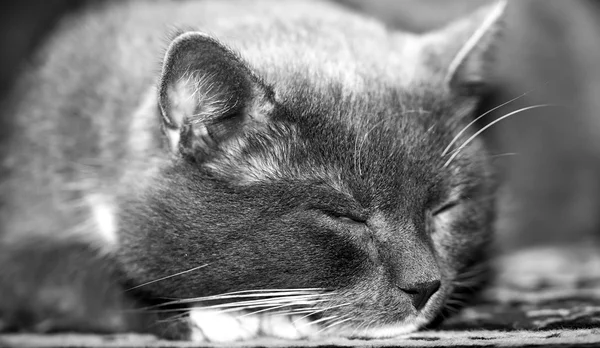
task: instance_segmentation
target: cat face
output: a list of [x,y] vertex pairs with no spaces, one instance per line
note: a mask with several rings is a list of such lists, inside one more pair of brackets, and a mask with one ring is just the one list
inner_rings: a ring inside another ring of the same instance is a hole
[[[290,64],[264,66],[248,63],[215,39],[193,31],[179,35],[170,45],[165,58],[158,96],[164,132],[173,156],[163,162],[142,190],[125,198],[119,220],[122,238],[121,259],[133,285],[170,277],[139,288],[140,294],[152,298],[166,297],[184,299],[183,304],[211,310],[303,316],[320,332],[344,336],[387,337],[415,330],[432,321],[445,307],[454,305],[465,288],[476,288],[480,281],[470,281],[481,266],[490,237],[493,214],[493,184],[485,150],[478,140],[471,141],[455,155],[458,145],[445,149],[458,137],[460,146],[474,131],[459,134],[470,121],[477,100],[472,87],[481,85],[491,26],[501,12],[500,6],[439,32],[415,40],[421,61],[414,69],[420,71],[417,80],[394,84],[383,69],[370,67],[371,75],[360,73],[360,87],[347,79],[321,78],[328,73],[301,59]],[[462,39],[477,36],[474,44]]]

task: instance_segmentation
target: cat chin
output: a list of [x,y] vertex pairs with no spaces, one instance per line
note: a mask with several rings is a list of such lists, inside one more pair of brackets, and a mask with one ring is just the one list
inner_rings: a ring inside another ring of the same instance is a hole
[[333,319],[322,323],[314,322],[303,315],[251,314],[239,311],[231,312],[222,312],[198,307],[190,310],[189,318],[190,328],[190,340],[196,342],[204,342],[221,343],[250,340],[260,338],[273,338],[289,340],[316,339],[327,337],[338,337],[364,339],[381,339],[402,336],[416,331],[428,323],[427,319],[421,316],[417,317],[410,317],[398,323],[374,327],[361,328],[361,327],[344,326],[344,322]]

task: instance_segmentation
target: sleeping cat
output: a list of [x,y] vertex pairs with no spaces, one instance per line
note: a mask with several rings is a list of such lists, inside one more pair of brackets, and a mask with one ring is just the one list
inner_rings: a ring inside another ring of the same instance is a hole
[[[0,258],[0,329],[7,331],[152,332],[168,338],[204,341],[231,341],[264,336],[295,339],[328,336],[375,338],[391,337],[419,329],[444,316],[470,298],[487,277],[485,263],[492,234],[495,184],[484,145],[468,125],[476,115],[479,93],[489,81],[488,70],[504,3],[497,3],[443,29],[421,36],[391,31],[379,23],[331,3],[316,1],[204,1],[200,2],[114,2],[98,4],[75,17],[64,20],[20,78],[17,88],[3,105],[12,127],[11,137],[2,140],[2,162]],[[170,27],[179,28],[165,45],[164,38]]]

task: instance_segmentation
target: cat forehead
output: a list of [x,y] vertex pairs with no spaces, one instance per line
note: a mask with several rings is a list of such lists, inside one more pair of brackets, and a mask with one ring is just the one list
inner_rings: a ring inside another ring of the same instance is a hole
[[[299,76],[323,83],[322,87],[326,88],[329,81],[337,81],[350,92],[354,92],[369,89],[373,81],[387,81],[398,86],[408,86],[418,81],[427,79],[427,67],[422,64],[428,62],[423,56],[423,43],[419,36],[410,33],[388,30],[381,23],[363,18],[345,14],[342,24],[336,17],[324,16],[286,22],[280,21],[272,22],[266,27],[253,27],[253,34],[261,37],[261,41],[238,35],[236,40],[230,44],[267,83],[285,88]],[[261,36],[260,30],[268,32]]]
[[[325,96],[311,88],[297,86],[293,99],[286,99],[274,116],[271,125],[247,133],[226,146],[227,154],[208,166],[242,185],[271,182],[285,180],[322,183],[344,194],[350,194],[348,183],[359,179],[373,182],[381,180],[391,184],[390,175],[401,176],[399,164],[405,164],[410,157],[417,158],[421,164],[437,153],[427,147],[435,144],[428,140],[427,132],[430,124],[434,124],[432,116],[436,111],[427,110],[428,106],[424,101],[432,98],[407,97],[406,105],[389,95],[385,97],[361,96],[342,96],[334,92]],[[412,171],[420,169],[413,166]]]
[[[300,74],[283,86],[275,85],[278,102],[284,105],[287,112],[283,114],[283,119],[290,120],[304,128],[310,134],[312,130],[327,127],[333,133],[351,132],[353,136],[364,136],[371,133],[370,141],[378,137],[389,145],[403,143],[402,139],[416,135],[427,141],[432,130],[441,129],[450,134],[456,125],[456,120],[468,115],[470,111],[470,104],[454,100],[434,84],[424,83],[417,83],[411,86],[400,86],[394,83],[373,77],[365,78],[366,83],[357,88],[343,81],[330,79],[326,80]],[[409,147],[413,142],[405,145]]]
[[[338,23],[327,29],[327,22],[317,30],[308,25],[305,35],[297,26],[275,38],[271,37],[258,45],[254,42],[240,50],[240,54],[263,81],[272,88],[278,100],[293,100],[296,104],[293,108],[310,109],[310,106],[302,105],[302,99],[316,105],[336,106],[338,110],[346,109],[348,116],[362,108],[364,112],[377,112],[388,108],[419,110],[427,109],[435,100],[427,97],[432,93],[441,98],[447,97],[446,92],[435,75],[435,64],[423,49],[422,40],[417,36],[409,33],[388,31],[377,22],[364,26],[365,30],[349,27],[341,31]],[[298,27],[306,28],[306,22]]]
[[273,85],[276,90],[294,90],[299,79],[311,81],[314,88],[326,93],[333,83],[337,84],[345,95],[366,93],[383,84],[393,85],[399,88],[406,88],[422,81],[426,81],[427,69],[422,66],[418,50],[409,47],[405,50],[399,50],[394,51],[389,47],[366,48],[364,51],[343,46],[339,48],[330,46],[327,50],[304,49],[295,45],[292,49],[282,49],[273,60],[278,62],[264,64],[264,60],[254,65],[267,84]]
[[242,186],[260,183],[268,183],[286,180],[309,182],[318,182],[334,189],[342,193],[349,194],[349,189],[341,179],[341,167],[332,162],[316,158],[311,152],[306,138],[300,135],[298,125],[290,124],[274,123],[265,128],[247,133],[245,137],[238,138],[227,146],[226,153],[213,162],[206,164],[209,169],[222,177],[228,178],[235,183]]
[[[231,154],[223,157],[222,163],[214,165],[213,169],[221,168],[222,174],[238,173],[242,182],[250,183],[290,176],[290,152],[299,152],[301,142],[307,143],[306,150],[321,151],[325,148],[329,157],[356,158],[355,142],[366,148],[380,146],[395,154],[408,153],[423,145],[436,146],[445,139],[438,137],[435,143],[429,140],[428,133],[432,128],[443,127],[449,122],[440,122],[434,127],[433,123],[442,115],[455,113],[439,78],[433,78],[437,67],[423,48],[422,37],[402,32],[390,31],[381,24],[346,12],[338,19],[318,11],[310,16],[298,16],[302,20],[294,20],[294,14],[286,13],[286,19],[265,23],[252,21],[247,26],[253,30],[239,31],[242,22],[236,22],[235,33],[215,33],[224,38],[234,38],[228,44],[248,65],[264,83],[274,90],[275,100],[286,107],[285,121],[291,121],[294,135],[277,133],[270,137],[270,146],[259,146],[260,151],[246,152],[248,139],[237,139]],[[323,166],[312,163],[294,172],[299,177],[314,177],[332,182],[339,181],[339,171],[346,171],[350,161],[342,162],[336,166],[330,161]],[[323,126],[329,127],[330,133],[310,132]],[[335,149],[327,148],[330,141],[339,141]],[[344,137],[352,140],[339,142]]]

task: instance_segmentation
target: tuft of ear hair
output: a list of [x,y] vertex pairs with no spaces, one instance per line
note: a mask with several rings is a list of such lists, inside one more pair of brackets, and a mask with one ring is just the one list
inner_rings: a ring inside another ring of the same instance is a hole
[[425,47],[429,54],[433,54],[444,79],[444,84],[455,93],[468,96],[480,93],[482,88],[489,83],[491,67],[494,61],[494,56],[497,40],[503,24],[507,4],[507,0],[501,0],[481,7],[468,16],[454,22],[439,30],[426,34],[425,39]]
[[186,32],[176,37],[169,46],[165,55],[159,87],[159,105],[163,121],[163,128],[171,146],[171,150],[199,163],[204,162],[214,156],[225,143],[240,134],[245,127],[266,121],[274,107],[274,96],[272,90],[262,82],[236,54],[214,39],[200,32]]

